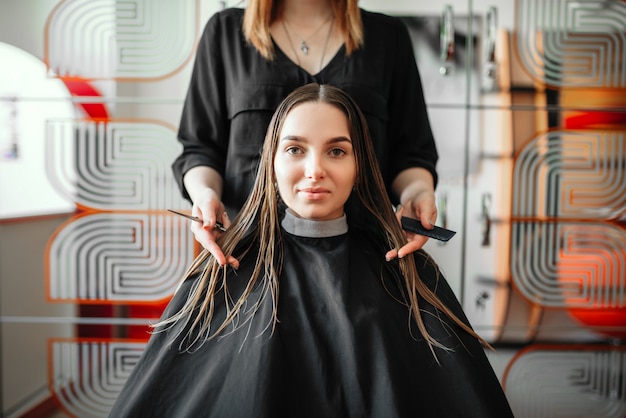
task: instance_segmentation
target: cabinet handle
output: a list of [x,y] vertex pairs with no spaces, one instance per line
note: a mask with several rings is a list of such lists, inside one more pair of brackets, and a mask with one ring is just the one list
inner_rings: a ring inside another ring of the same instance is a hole
[[491,194],[485,192],[482,196],[482,226],[483,224],[482,233],[482,239],[481,246],[486,247],[490,246],[490,242],[491,228],[492,222],[489,213],[491,205]]
[[454,38],[453,10],[451,5],[446,5],[442,14],[440,26],[440,57],[441,61],[440,74],[445,76],[451,73],[454,66],[455,43]]
[[439,212],[440,216],[438,217],[442,220],[440,225],[444,228],[448,228],[447,204],[447,193],[443,193],[439,199],[438,202]]
[[488,9],[486,17],[487,23],[487,40],[486,51],[487,53],[485,70],[487,78],[496,79],[496,58],[495,54],[497,31],[497,8],[492,6]]

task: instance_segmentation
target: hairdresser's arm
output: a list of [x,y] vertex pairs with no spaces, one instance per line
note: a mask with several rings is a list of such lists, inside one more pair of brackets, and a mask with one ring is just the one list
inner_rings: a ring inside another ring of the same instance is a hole
[[[419,219],[425,228],[431,229],[437,218],[437,212],[434,189],[434,180],[432,175],[427,169],[415,167],[403,170],[397,175],[392,184],[392,192],[399,197],[400,205],[396,213],[399,221],[401,216],[406,216]],[[388,260],[397,257],[401,257],[419,250],[425,244],[428,239],[427,237],[409,232],[406,232],[408,243],[398,250],[392,250],[387,253],[386,257]]]
[[220,232],[215,228],[215,223],[219,221],[226,227],[230,226],[230,221],[225,211],[224,205],[221,201],[221,197],[223,181],[221,176],[215,169],[205,166],[196,166],[187,171],[183,178],[184,185],[193,203],[192,214],[203,219],[203,223],[192,222],[191,229],[194,234],[196,240],[216,258],[220,265],[228,264],[236,268],[238,267],[238,260],[231,256],[226,257],[215,241]]

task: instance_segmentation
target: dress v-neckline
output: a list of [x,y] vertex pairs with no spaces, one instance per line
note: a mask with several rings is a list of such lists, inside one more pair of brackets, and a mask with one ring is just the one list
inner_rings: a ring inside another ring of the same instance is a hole
[[325,66],[322,67],[317,73],[313,74],[308,71],[299,65],[290,58],[280,47],[273,37],[271,37],[274,48],[277,52],[277,56],[281,57],[291,65],[295,67],[309,76],[315,78],[319,77],[325,70],[333,65],[334,61],[338,59],[341,55],[345,55],[345,43],[342,43],[339,48]]

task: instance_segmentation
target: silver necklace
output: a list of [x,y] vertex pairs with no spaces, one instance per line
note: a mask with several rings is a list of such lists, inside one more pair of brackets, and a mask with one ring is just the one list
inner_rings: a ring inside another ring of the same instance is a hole
[[325,41],[322,53],[320,60],[319,68],[318,72],[322,70],[323,62],[324,64],[324,59],[329,41],[333,30],[334,24],[334,19],[332,19],[330,27]]
[[285,24],[284,18],[281,22],[283,27],[283,29],[289,42],[289,44],[295,57],[297,61],[298,66],[300,66],[300,60],[289,33]]
[[[307,42],[311,40],[326,24],[329,20],[333,19],[333,14],[331,14],[328,19],[325,20],[307,39],[301,40],[300,45],[300,50],[304,55],[308,55],[310,48]],[[286,19],[281,19],[284,28],[287,33],[288,38],[291,40],[287,30],[286,23]]]
[[[334,18],[333,18],[325,41],[320,60],[319,69],[318,71],[321,71],[323,65],[324,59],[327,49],[328,44],[331,36],[334,25]],[[297,65],[301,67],[301,64],[299,56],[296,50],[284,20],[283,18],[281,21],[283,28],[288,40],[290,46],[295,57],[297,61]],[[306,54],[302,48],[301,44],[301,49],[306,56],[308,53],[308,45],[306,48]],[[333,17],[331,14],[331,18]]]

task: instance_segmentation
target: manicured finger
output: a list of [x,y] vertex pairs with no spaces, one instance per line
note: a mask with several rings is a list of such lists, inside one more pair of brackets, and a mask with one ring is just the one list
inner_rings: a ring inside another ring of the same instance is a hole
[[394,259],[398,256],[398,251],[395,249],[391,249],[393,250],[388,251],[385,256],[386,261],[390,261]]
[[401,258],[418,250],[422,248],[428,240],[428,237],[420,235],[414,234],[414,236],[408,243],[401,247],[398,251],[398,257]]

